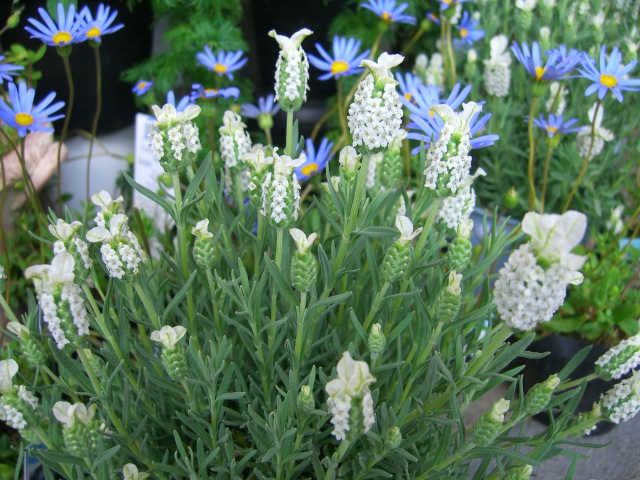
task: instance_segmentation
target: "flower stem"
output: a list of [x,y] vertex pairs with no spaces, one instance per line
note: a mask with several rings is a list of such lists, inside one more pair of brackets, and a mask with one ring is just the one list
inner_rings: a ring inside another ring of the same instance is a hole
[[[99,47],[100,44],[96,42],[90,42],[91,46],[93,47],[96,67],[96,109],[93,116],[91,135],[89,146],[86,171],[86,182],[85,201],[88,203],[90,196],[90,187],[91,165],[93,146],[97,131],[98,123],[102,108],[102,101],[101,94],[102,86],[101,61]],[[84,209],[88,211],[88,207]]]
[[364,331],[368,332],[370,328],[376,313],[379,308],[382,301],[391,285],[391,283],[386,280],[382,287],[378,292],[373,302],[372,306],[366,319],[363,326]]
[[[342,135],[346,138],[348,143],[349,133],[347,127],[346,117],[341,110],[339,113],[339,119],[342,131]],[[342,84],[341,79],[337,79],[336,83],[337,83],[337,100],[339,105],[343,105]]]
[[448,79],[449,79],[449,86],[452,87],[456,84],[456,67],[454,54],[453,49],[451,29],[451,24],[450,19],[442,18],[442,23],[445,23],[446,29],[446,45],[449,58],[449,67],[451,75]]
[[222,336],[224,332],[220,318],[219,308],[218,307],[216,297],[216,288],[214,279],[210,269],[207,269],[206,272],[207,280],[210,292],[211,299],[213,312],[214,316],[214,322],[218,335]]
[[551,155],[553,151],[554,147],[549,143],[544,166],[543,179],[541,192],[540,205],[540,213],[544,213],[544,207],[548,174],[550,162]]
[[62,203],[61,180],[61,156],[62,146],[66,136],[69,126],[71,114],[73,109],[74,99],[74,85],[68,55],[61,54],[69,87],[69,99],[65,116],[62,130],[60,134],[57,155],[57,201],[59,213],[62,213]]
[[595,128],[598,111],[602,102],[599,99],[596,103],[596,107],[594,111],[591,133],[590,144],[589,149],[577,178],[564,205],[562,212],[563,213],[567,211],[576,192],[585,174],[592,155],[595,138]]
[[535,144],[533,130],[534,123],[533,122],[538,100],[538,97],[533,97],[531,102],[529,115],[528,128],[529,150],[527,177],[528,177],[529,190],[528,201],[529,211],[533,211],[536,199],[535,188],[535,175],[534,171],[535,163]]
[[[178,250],[179,258],[178,264],[180,265],[185,281],[189,278],[189,268],[187,250],[186,227],[183,220],[182,203],[182,196],[180,180],[178,172],[173,172],[172,177],[176,207],[176,212],[178,236]],[[192,336],[197,344],[197,331],[195,328],[195,310],[193,296],[193,292],[190,288],[186,293],[187,301],[188,317]]]
[[293,111],[287,111],[286,137],[286,141],[285,154],[293,157],[294,144],[293,131],[293,123],[294,119],[293,115]]
[[302,291],[301,294],[300,304],[298,312],[297,328],[295,346],[295,351],[299,366],[302,362],[302,356],[304,352],[305,337],[304,334],[304,316],[306,305],[306,300],[307,292]]

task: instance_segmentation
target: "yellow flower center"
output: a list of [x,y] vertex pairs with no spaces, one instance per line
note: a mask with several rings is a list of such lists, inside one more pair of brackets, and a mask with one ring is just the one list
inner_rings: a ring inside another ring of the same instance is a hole
[[334,75],[342,73],[348,70],[350,65],[346,62],[341,60],[336,60],[332,62],[331,67],[331,73]]
[[228,69],[228,68],[226,65],[218,63],[216,63],[213,68],[213,70],[217,73],[226,73]]
[[33,124],[34,120],[33,116],[31,114],[20,112],[22,113],[17,113],[14,118],[17,124],[21,126],[29,126]]
[[618,80],[614,75],[606,74],[601,74],[600,77],[600,83],[608,88],[611,88],[617,85],[618,81]]
[[412,101],[413,97],[413,95],[409,92],[408,92],[404,94],[404,98],[408,101]]
[[385,12],[382,13],[381,18],[384,22],[388,23],[392,23],[393,22],[393,18],[391,14],[390,13],[385,11]]
[[94,27],[89,30],[86,32],[86,36],[91,39],[95,38],[100,36],[102,32],[99,28],[94,26]]
[[433,118],[435,118],[435,112],[433,110],[429,110],[429,116]]
[[315,163],[310,163],[308,164],[303,166],[301,169],[302,174],[306,176],[310,176],[314,173],[319,169],[317,164]]
[[537,80],[541,80],[546,71],[546,68],[544,67],[536,67],[535,70],[536,74],[536,78]]
[[53,35],[52,40],[55,44],[60,45],[60,44],[69,43],[72,39],[72,37],[70,33],[65,31],[59,31]]
[[547,125],[546,127],[545,127],[547,131],[555,135],[558,129],[558,127],[555,127]]
[[143,81],[142,81],[138,83],[137,88],[141,90],[142,90],[147,86],[147,82]]
[[463,27],[463,28],[460,29],[460,34],[461,38],[466,38],[468,35],[468,29],[467,29]]
[[452,2],[452,0],[442,0],[442,2],[448,5],[450,5]]

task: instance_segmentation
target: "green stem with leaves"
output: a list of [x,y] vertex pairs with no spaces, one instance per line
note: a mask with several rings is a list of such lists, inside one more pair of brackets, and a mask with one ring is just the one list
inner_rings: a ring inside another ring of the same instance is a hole
[[[91,162],[94,142],[97,132],[98,123],[102,108],[102,97],[101,93],[102,87],[101,61],[99,48],[101,43],[90,41],[89,43],[94,52],[96,71],[96,109],[93,117],[91,135],[89,146],[87,161],[86,178],[86,185],[85,198],[88,203],[90,196],[90,186],[91,166]],[[88,208],[84,209],[88,212]]]
[[533,211],[536,199],[535,186],[535,144],[533,130],[534,124],[533,122],[538,100],[537,96],[532,98],[530,107],[528,125],[528,129],[529,151],[527,175],[529,188],[528,201],[529,211]]
[[59,139],[57,157],[57,202],[59,212],[62,212],[61,170],[61,160],[62,146],[67,134],[74,103],[74,85],[69,61],[70,47],[59,47],[58,52],[62,59],[69,87],[69,99],[62,129]]

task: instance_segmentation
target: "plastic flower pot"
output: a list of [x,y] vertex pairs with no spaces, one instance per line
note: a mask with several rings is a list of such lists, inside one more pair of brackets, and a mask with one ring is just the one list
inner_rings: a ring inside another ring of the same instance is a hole
[[[560,335],[550,335],[532,343],[529,347],[529,351],[540,353],[549,353],[546,357],[535,359],[524,359],[524,388],[526,392],[536,384],[544,381],[551,375],[560,371],[574,356],[578,352],[591,344],[592,348],[584,360],[571,374],[571,378],[578,378],[594,373],[594,362],[609,349],[602,345],[595,345],[581,339]],[[575,413],[579,413],[591,411],[594,403],[598,401],[600,396],[616,384],[617,380],[606,381],[601,379],[595,379],[588,383],[582,398],[577,407]],[[589,435],[598,435],[603,434],[614,428],[615,424],[607,421],[600,421]],[[551,417],[555,412],[544,411],[534,416],[537,420],[546,425],[550,424]]]

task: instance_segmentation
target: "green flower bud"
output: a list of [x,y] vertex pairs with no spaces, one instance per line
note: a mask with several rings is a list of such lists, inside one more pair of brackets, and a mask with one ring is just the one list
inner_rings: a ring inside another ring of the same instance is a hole
[[346,146],[340,152],[339,157],[340,171],[344,179],[349,183],[354,183],[357,172],[361,165],[361,160],[362,156],[358,154],[354,148],[350,146]]
[[409,267],[411,259],[411,251],[412,247],[410,243],[404,244],[396,241],[387,251],[381,265],[381,274],[384,281],[392,283],[402,279]]
[[20,22],[20,16],[22,9],[20,9],[11,14],[7,21],[7,27],[10,29],[14,28],[18,26]]
[[208,229],[209,219],[203,219],[197,223],[191,232],[196,238],[192,252],[194,258],[198,266],[203,269],[209,269],[212,267],[215,260],[216,252],[214,243],[212,241],[213,235]]
[[168,188],[172,188],[173,186],[173,182],[171,174],[164,172],[158,176],[158,182],[164,186]]
[[305,415],[309,415],[315,408],[315,400],[312,392],[309,385],[303,385],[298,396],[297,401],[297,406],[301,414]]
[[43,365],[47,357],[45,351],[42,346],[39,342],[35,341],[31,338],[28,338],[21,340],[20,345],[23,354],[23,358],[27,361],[27,363],[33,367],[37,367]]
[[169,376],[172,380],[177,381],[183,380],[186,376],[188,372],[188,367],[184,350],[181,346],[177,346],[171,349],[163,348],[161,356],[163,365]]
[[518,205],[519,197],[518,192],[514,186],[512,186],[507,192],[504,197],[504,198],[503,202],[505,207],[509,209],[513,208]]
[[373,360],[376,360],[384,350],[386,343],[386,338],[382,330],[380,323],[377,323],[372,326],[368,339],[368,344],[372,361]]
[[456,237],[449,246],[445,260],[446,265],[450,272],[454,270],[458,272],[465,270],[471,257],[473,247],[470,238],[470,234],[473,227],[473,221],[469,219],[467,220],[462,220],[458,227],[458,232]]
[[290,234],[296,243],[297,249],[293,256],[291,267],[291,282],[293,287],[302,292],[308,292],[316,282],[317,272],[317,263],[315,257],[308,251],[317,237],[317,233],[311,233],[308,237],[300,230],[295,228],[290,230]]
[[[339,218],[337,207],[332,196],[327,183],[323,182],[321,185],[322,189],[322,195],[320,199],[320,203],[327,211],[331,218],[338,222]],[[337,176],[333,176],[330,180],[332,183],[333,190],[337,192],[339,187],[340,178]]]
[[291,267],[291,283],[294,288],[302,292],[308,292],[316,282],[317,272],[317,262],[314,256],[310,252],[302,253],[295,251],[293,257]]
[[258,123],[260,129],[265,130],[270,130],[273,126],[273,118],[271,114],[272,113],[266,113],[264,114],[260,114],[257,119]]
[[531,84],[531,90],[532,96],[537,97],[541,97],[545,95],[548,89],[549,82],[545,80],[538,80],[534,79]]
[[541,25],[551,25],[553,16],[553,9],[547,5],[545,1],[543,1],[538,3],[537,7],[538,9],[538,14],[540,15]]
[[472,439],[475,444],[481,447],[489,446],[497,436],[503,424],[504,418],[504,414],[509,410],[510,402],[505,399],[500,399],[493,405],[491,410],[481,415],[474,425],[472,432]]
[[441,290],[436,300],[435,314],[437,321],[447,323],[453,320],[458,313],[461,305],[461,291],[460,282],[462,278],[462,274],[457,274],[455,270],[452,270],[449,274],[449,279],[447,287]]
[[396,448],[401,444],[402,440],[402,435],[399,427],[395,426],[390,429],[385,433],[383,441],[384,441],[384,445],[387,450],[392,450]]
[[529,10],[519,10],[519,31],[521,35],[525,35],[531,27],[533,18],[532,12]]
[[505,473],[504,480],[529,480],[533,469],[531,465],[524,465],[522,466],[512,467],[508,469]]
[[535,385],[525,394],[524,404],[526,412],[532,415],[536,414],[545,409],[549,402],[555,389],[561,381],[556,374],[552,374],[546,381]]
[[402,142],[406,137],[408,133],[404,130],[400,130],[394,139],[388,150],[384,152],[379,166],[380,172],[380,181],[382,185],[387,188],[391,188],[395,187],[400,183],[402,174],[402,159],[401,152]]
[[25,189],[25,185],[23,181],[21,180],[17,180],[14,184],[14,189],[17,191],[22,191]]

